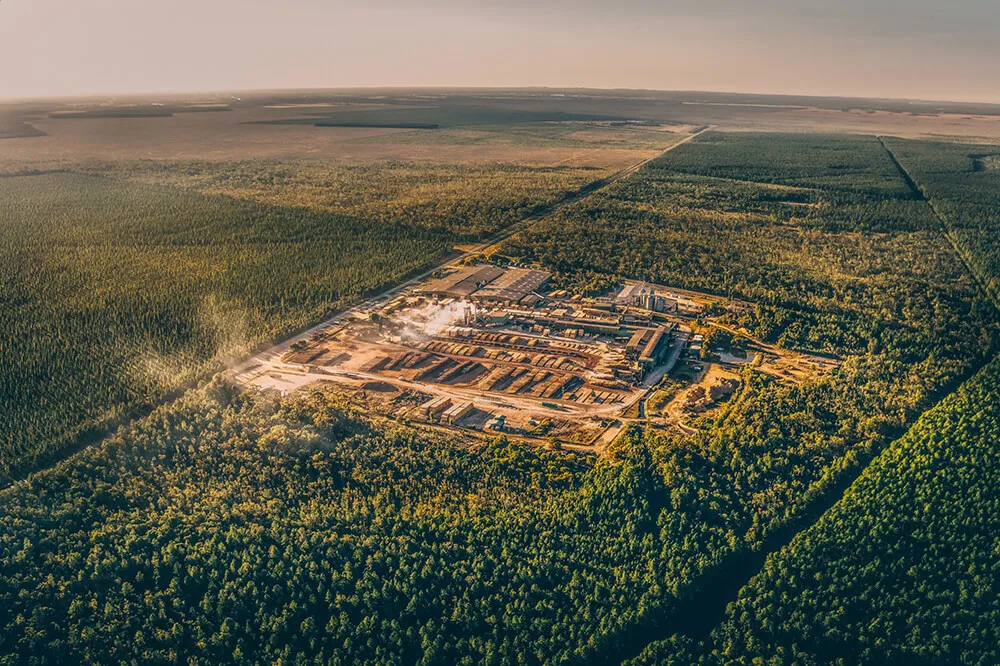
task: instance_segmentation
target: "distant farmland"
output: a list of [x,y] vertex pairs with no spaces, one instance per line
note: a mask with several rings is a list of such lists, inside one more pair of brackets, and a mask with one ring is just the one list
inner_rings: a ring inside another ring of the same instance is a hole
[[526,123],[584,121],[602,121],[609,122],[630,120],[624,116],[568,112],[557,110],[531,110],[491,106],[483,104],[453,103],[440,105],[385,108],[361,111],[355,110],[339,110],[317,114],[309,114],[305,117],[276,120],[258,121],[262,124],[306,124],[320,126],[406,128],[421,129],[436,129],[440,127],[456,127],[474,125],[510,125]]
[[30,124],[15,118],[6,118],[0,117],[0,140],[5,139],[37,137],[46,136],[46,133]]
[[171,117],[175,114],[182,113],[225,112],[232,111],[230,107],[222,105],[196,105],[194,106],[180,106],[176,107],[160,106],[112,107],[81,110],[60,111],[48,115],[53,119],[81,119],[104,118],[140,118]]
[[315,123],[315,127],[348,127],[371,128],[406,129],[425,129],[429,130],[438,129],[441,125],[434,123],[399,123],[349,122],[322,121]]

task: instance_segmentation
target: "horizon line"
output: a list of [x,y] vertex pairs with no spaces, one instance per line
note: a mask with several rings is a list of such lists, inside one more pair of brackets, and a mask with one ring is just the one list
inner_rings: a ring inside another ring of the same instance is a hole
[[919,104],[965,104],[981,106],[1000,107],[1000,101],[989,101],[969,99],[943,99],[896,97],[883,97],[858,95],[774,92],[705,89],[701,90],[621,87],[608,88],[584,86],[556,86],[543,84],[520,86],[423,85],[399,85],[290,87],[174,89],[135,91],[103,91],[69,94],[29,95],[22,96],[0,97],[0,105],[46,102],[61,102],[94,100],[108,97],[133,98],[186,95],[228,95],[272,93],[316,93],[394,91],[505,91],[510,92],[543,90],[557,92],[583,91],[588,92],[687,94],[758,96],[777,98],[802,98],[822,100],[867,101]]

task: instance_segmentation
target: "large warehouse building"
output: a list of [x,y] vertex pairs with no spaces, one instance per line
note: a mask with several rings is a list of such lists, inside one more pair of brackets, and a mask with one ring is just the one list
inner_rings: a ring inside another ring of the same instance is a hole
[[445,297],[466,298],[472,295],[476,291],[489,284],[505,273],[504,269],[490,265],[476,265],[462,268],[450,274],[427,283],[421,291],[430,294]]
[[490,265],[476,265],[462,268],[448,275],[430,282],[421,290],[425,293],[443,297],[463,298],[496,303],[517,303],[545,285],[550,280],[550,273],[544,271],[518,268],[509,268],[505,269]]
[[517,303],[530,294],[543,287],[550,278],[550,274],[545,271],[516,268],[505,269],[504,274],[477,291],[473,295],[473,299],[494,302]]

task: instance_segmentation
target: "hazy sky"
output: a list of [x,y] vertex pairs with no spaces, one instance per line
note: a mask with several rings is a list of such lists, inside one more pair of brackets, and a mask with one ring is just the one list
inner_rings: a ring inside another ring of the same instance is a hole
[[0,0],[0,98],[88,93],[361,86],[523,86],[530,85],[736,91],[1000,101],[1000,0],[513,0],[372,0],[364,3],[329,0]]

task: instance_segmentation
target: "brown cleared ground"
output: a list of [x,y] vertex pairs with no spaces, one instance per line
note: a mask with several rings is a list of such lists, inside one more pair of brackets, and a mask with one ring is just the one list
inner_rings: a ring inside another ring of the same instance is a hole
[[300,117],[305,109],[253,107],[222,113],[180,113],[167,117],[53,119],[47,116],[33,117],[29,122],[47,135],[4,140],[0,160],[49,166],[87,161],[172,160],[236,161],[253,159],[321,161],[331,163],[365,163],[400,160],[437,164],[481,162],[509,162],[532,166],[565,165],[617,169],[659,152],[684,136],[685,132],[638,132],[631,128],[574,126],[567,129],[572,139],[560,141],[518,132],[516,125],[492,132],[469,129],[424,130],[354,127],[317,127],[310,125],[251,124],[258,121]]
[[23,121],[13,114],[4,114],[0,113],[0,140],[9,140],[21,138],[32,138],[44,136],[43,132],[31,124]]
[[1000,143],[1000,116],[953,114],[920,115],[908,113],[854,109],[844,111],[815,108],[799,109],[781,109],[766,113],[732,113],[718,121],[718,130],[730,131],[816,132],[896,136],[902,138],[946,140],[973,143]]
[[698,416],[716,410],[737,390],[741,382],[739,374],[732,369],[716,364],[696,365],[704,369],[697,372],[692,382],[675,391],[672,399],[660,408],[663,418],[668,422],[687,426],[689,422]]
[[[37,127],[46,135],[5,140],[0,147],[0,174],[67,170],[146,184],[176,186],[206,194],[229,196],[275,206],[299,206],[325,212],[444,228],[477,238],[540,206],[656,155],[690,136],[690,126],[596,122],[516,122],[498,125],[466,125],[430,130],[364,127],[317,127],[311,124],[267,124],[276,120],[309,120],[332,110],[378,111],[389,105],[321,102],[233,104],[231,111],[191,112],[191,106],[65,104],[5,111],[0,118]],[[131,114],[135,117],[52,117],[68,113]],[[409,104],[395,104],[392,110],[409,109]],[[171,107],[187,109],[169,116]]]
[[[222,162],[253,160],[317,162],[333,165],[405,161],[426,164],[510,163],[528,166],[564,166],[617,170],[661,151],[699,126],[712,125],[722,131],[788,131],[873,134],[1000,144],[1000,115],[980,115],[978,105],[968,105],[968,114],[954,105],[932,105],[902,102],[892,104],[860,100],[826,101],[826,106],[803,98],[773,104],[728,102],[729,97],[706,94],[641,93],[626,94],[594,92],[568,97],[525,92],[519,96],[448,92],[434,98],[413,93],[352,95],[342,91],[311,94],[256,94],[161,100],[161,104],[192,108],[209,103],[230,105],[231,112],[177,112],[173,116],[120,118],[52,118],[59,112],[119,108],[98,100],[71,102],[53,101],[0,106],[0,136],[6,136],[0,145],[0,169],[9,169],[11,164],[45,169],[90,162],[204,160]],[[369,110],[376,121],[380,113],[429,108],[440,103],[445,124],[436,130],[383,127],[316,127],[309,123],[345,113],[363,120]],[[547,111],[621,120],[528,121]],[[475,118],[496,118],[497,111],[528,114],[525,121],[475,125]],[[296,120],[307,124],[257,124]],[[152,100],[131,100],[129,104],[151,104]],[[476,115],[485,108],[493,114]]]

